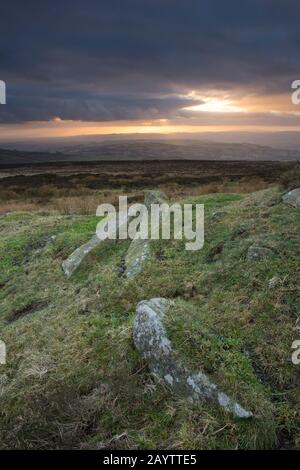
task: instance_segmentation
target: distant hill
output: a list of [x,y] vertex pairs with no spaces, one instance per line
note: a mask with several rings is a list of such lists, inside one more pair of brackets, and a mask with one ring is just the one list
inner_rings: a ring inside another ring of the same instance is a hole
[[53,153],[47,152],[38,152],[24,151],[5,149],[0,148],[0,165],[17,165],[34,163],[38,163],[53,162],[61,161],[66,157],[58,152]]
[[68,136],[45,137],[30,139],[0,140],[0,148],[4,148],[29,151],[60,152],[62,148],[72,147],[79,145],[108,143],[115,142],[136,142],[140,141],[173,143],[176,142],[215,142],[231,144],[251,144],[282,149],[291,149],[300,151],[300,131],[291,131],[261,132],[250,131],[202,132],[186,133],[182,132],[176,132],[163,134],[159,133],[149,133],[145,134],[141,133],[109,134],[95,134]]
[[175,140],[169,141],[148,141],[148,140],[89,142],[65,145],[61,144],[55,151],[35,151],[8,149],[0,149],[0,165],[11,165],[67,161],[68,162],[120,160],[131,160],[135,161],[152,160],[220,160],[225,161],[230,160],[261,161],[291,161],[300,160],[300,152],[297,150],[288,150],[251,144],[210,142],[211,141]]

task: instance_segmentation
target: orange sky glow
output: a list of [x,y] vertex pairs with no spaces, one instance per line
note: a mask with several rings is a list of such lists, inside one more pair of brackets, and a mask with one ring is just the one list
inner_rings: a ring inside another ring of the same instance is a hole
[[176,133],[227,132],[244,131],[255,132],[300,131],[300,109],[291,103],[290,95],[243,95],[240,90],[235,95],[216,90],[209,90],[200,92],[191,91],[186,95],[202,101],[202,104],[182,108],[174,118],[96,122],[62,120],[58,117],[54,117],[51,121],[40,121],[0,125],[0,139],[16,140],[55,137],[64,137],[80,135],[133,134],[148,134],[152,133],[165,134]]

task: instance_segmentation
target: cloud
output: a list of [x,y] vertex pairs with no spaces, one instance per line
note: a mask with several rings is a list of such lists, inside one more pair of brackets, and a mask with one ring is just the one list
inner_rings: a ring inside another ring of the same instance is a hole
[[56,116],[65,119],[97,121],[160,118],[175,118],[180,109],[191,104],[192,98],[184,97],[191,89],[245,90],[245,93],[288,93],[291,81],[299,77],[300,16],[298,2],[293,0],[247,0],[240,2],[229,0],[185,0],[98,0],[53,2],[48,0],[41,2],[12,0],[1,5],[0,29],[1,33],[0,53],[1,61],[1,79],[7,82],[7,105],[0,108],[0,122],[16,122],[51,119]]
[[53,90],[49,94],[48,85],[40,85],[37,90],[30,86],[17,87],[8,96],[9,106],[1,108],[0,123],[15,123],[25,121],[36,121],[51,120],[57,118],[68,120],[93,121],[103,121],[149,119],[176,118],[179,110],[187,106],[202,104],[202,100],[186,97],[182,97],[175,95],[167,95],[153,94],[149,96],[142,94],[123,95],[113,94],[100,94],[95,92],[83,91],[79,88],[71,91],[63,88]]

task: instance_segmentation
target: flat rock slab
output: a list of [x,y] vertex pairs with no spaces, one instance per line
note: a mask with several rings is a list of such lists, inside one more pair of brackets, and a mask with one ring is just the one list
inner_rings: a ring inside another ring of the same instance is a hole
[[173,349],[170,341],[167,336],[163,321],[165,315],[168,311],[172,304],[169,300],[162,298],[154,298],[150,300],[140,302],[137,306],[133,330],[133,338],[136,347],[148,364],[152,372],[165,382],[168,387],[176,393],[180,394],[187,397],[193,401],[205,401],[217,403],[225,410],[240,418],[249,418],[253,416],[251,412],[246,410],[220,390],[215,384],[211,382],[207,375],[200,371],[196,373],[190,371],[179,362]]
[[134,239],[131,243],[125,258],[125,263],[126,269],[124,275],[129,279],[133,278],[142,271],[144,261],[149,258],[150,254],[149,240],[138,239]]
[[300,188],[299,188],[292,190],[287,193],[282,197],[283,203],[284,203],[291,206],[295,208],[300,208]]

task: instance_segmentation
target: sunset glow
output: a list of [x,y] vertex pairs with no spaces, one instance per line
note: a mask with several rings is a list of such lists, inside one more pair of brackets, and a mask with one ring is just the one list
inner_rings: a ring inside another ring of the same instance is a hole
[[189,95],[200,100],[204,102],[201,104],[189,106],[184,108],[184,110],[191,111],[195,111],[215,113],[230,113],[243,112],[247,112],[247,108],[242,107],[237,104],[232,100],[224,97],[209,97],[203,96],[205,97],[198,96],[193,92]]
[[[96,28],[93,15],[85,10],[89,22],[83,23],[79,13],[72,17],[72,23],[67,19],[54,34],[45,35],[53,11],[47,10],[45,26],[21,41],[6,30],[8,51],[1,64],[1,73],[7,89],[6,104],[0,106],[0,140],[9,140],[101,134],[164,134],[180,132],[188,133],[258,131],[300,131],[300,107],[291,103],[291,83],[298,78],[299,68],[295,60],[298,54],[294,39],[298,33],[298,23],[284,27],[280,14],[269,21],[269,15],[261,16],[266,26],[257,28],[255,13],[252,5],[246,16],[247,35],[240,26],[240,20],[236,8],[229,14],[231,35],[221,19],[229,13],[224,3],[218,9],[223,11],[219,18],[213,11],[213,30],[210,26],[211,17],[206,21],[200,11],[189,17],[188,25],[183,24],[181,12],[175,21],[166,23],[160,12],[152,24],[141,3],[137,11],[129,9],[122,13],[129,23],[115,24],[109,6],[107,19],[100,12]],[[29,46],[31,52],[25,67],[23,59]],[[17,50],[21,57],[12,62],[8,58],[13,57]],[[137,23],[133,37],[132,21]],[[168,19],[172,9],[166,6]],[[181,11],[180,3],[173,11]],[[14,21],[22,23],[22,15]],[[199,1],[199,10],[204,8]],[[51,22],[58,21],[56,15]],[[116,30],[120,35],[116,41]]]
[[[155,119],[151,116],[147,119],[130,119],[98,121],[64,119],[58,115],[49,120],[41,121],[31,121],[16,123],[6,123],[0,124],[0,136],[1,140],[77,136],[75,135],[146,134],[196,133],[207,132],[245,132],[300,131],[300,110],[291,103],[290,94],[269,95],[245,93],[240,89],[230,93],[223,90],[191,91],[185,94],[178,94],[178,99],[198,103],[178,108],[171,117],[162,117]],[[151,110],[151,115],[155,111]]]

